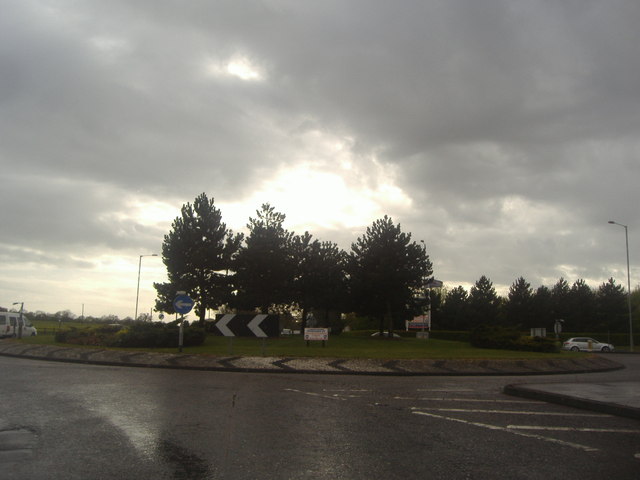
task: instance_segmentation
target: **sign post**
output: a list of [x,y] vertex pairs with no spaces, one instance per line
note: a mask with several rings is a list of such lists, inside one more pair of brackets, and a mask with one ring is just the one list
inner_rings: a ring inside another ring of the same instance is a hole
[[564,320],[562,319],[558,319],[555,321],[554,328],[554,332],[556,336],[556,340],[559,340],[559,335],[562,331],[562,323],[564,323]]
[[183,348],[184,328],[184,315],[189,313],[192,309],[194,305],[194,301],[184,292],[178,292],[173,302],[174,312],[181,314],[181,320],[179,328],[179,335],[178,344],[179,352],[182,352]]

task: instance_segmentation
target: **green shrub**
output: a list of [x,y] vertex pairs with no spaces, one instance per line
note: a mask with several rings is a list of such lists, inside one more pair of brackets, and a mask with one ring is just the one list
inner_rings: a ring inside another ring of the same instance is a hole
[[[134,323],[123,329],[119,326],[108,325],[104,326],[81,328],[72,327],[69,329],[56,332],[55,337],[55,342],[82,345],[113,347],[152,348],[169,348],[178,346],[179,336],[179,325],[177,321],[167,324],[161,322],[149,323]],[[204,329],[192,326],[184,326],[183,346],[195,346],[203,344],[206,336]]]
[[[169,348],[178,346],[179,332],[179,322],[172,322],[167,324],[160,322],[152,323],[136,323],[119,332],[115,337],[114,343],[110,346],[142,348]],[[194,346],[201,345],[206,338],[206,334],[203,328],[192,326],[184,326],[183,339],[183,346]]]
[[558,351],[558,346],[553,338],[539,337],[521,336],[513,345],[515,350],[533,351],[538,352],[552,353]]
[[479,348],[509,349],[509,347],[515,340],[519,338],[520,334],[516,329],[491,325],[482,324],[474,328],[470,333],[470,342],[472,346]]
[[66,343],[80,345],[103,346],[109,344],[119,327],[118,328],[107,326],[101,326],[97,327],[90,327],[78,328],[74,327],[64,330],[57,331],[55,335],[55,341],[61,343]]
[[479,348],[485,348],[529,351],[542,352],[556,352],[558,348],[554,340],[546,338],[524,336],[514,328],[489,325],[480,325],[471,331],[470,336],[470,342],[472,346]]

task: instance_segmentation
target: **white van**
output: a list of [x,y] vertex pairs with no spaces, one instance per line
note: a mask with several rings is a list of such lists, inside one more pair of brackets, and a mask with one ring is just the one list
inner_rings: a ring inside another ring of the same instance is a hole
[[13,337],[17,337],[19,334],[20,326],[22,326],[22,336],[36,336],[37,332],[36,328],[32,326],[30,321],[26,316],[19,313],[11,312],[0,312],[0,338]]

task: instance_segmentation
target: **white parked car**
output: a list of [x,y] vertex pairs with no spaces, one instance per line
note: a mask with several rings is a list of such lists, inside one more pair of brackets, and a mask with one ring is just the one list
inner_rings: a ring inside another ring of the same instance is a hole
[[574,337],[564,342],[562,348],[563,350],[580,351],[591,351],[610,352],[614,351],[614,345],[607,343],[602,343],[592,338],[586,337]]

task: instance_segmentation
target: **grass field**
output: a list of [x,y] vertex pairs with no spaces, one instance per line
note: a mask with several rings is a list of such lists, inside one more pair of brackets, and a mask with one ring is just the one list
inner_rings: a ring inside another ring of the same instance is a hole
[[[517,351],[484,349],[475,348],[466,342],[431,339],[425,340],[408,337],[397,339],[373,338],[368,335],[345,334],[331,337],[323,347],[321,342],[311,342],[309,347],[300,335],[268,339],[220,337],[209,335],[203,345],[195,347],[184,347],[183,353],[219,356],[257,356],[302,357],[367,358],[398,359],[424,358],[443,359],[451,358],[466,359],[488,359],[551,358],[584,355],[580,353],[565,352],[557,353],[544,353]],[[53,335],[40,334],[35,337],[23,338],[22,343],[56,345]],[[179,350],[175,348],[153,349],[135,349],[139,351],[150,351],[175,353]],[[43,325],[35,325],[39,328],[47,328]],[[77,327],[88,326],[79,323]],[[56,325],[47,327],[53,329]]]

